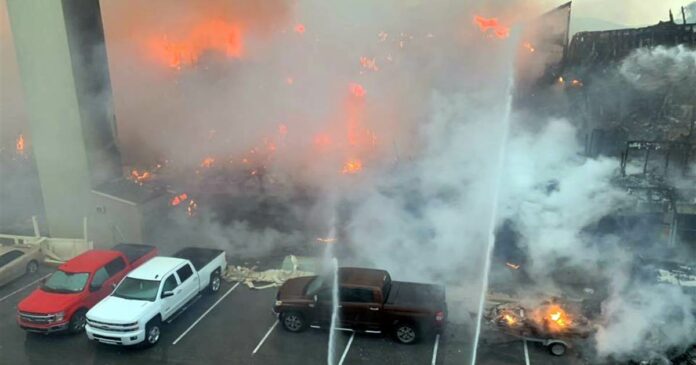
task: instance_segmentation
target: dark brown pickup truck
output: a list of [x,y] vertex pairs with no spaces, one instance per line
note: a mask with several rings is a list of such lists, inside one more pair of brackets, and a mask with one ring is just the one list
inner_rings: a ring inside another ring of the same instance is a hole
[[[370,333],[392,333],[399,342],[406,344],[414,343],[426,333],[439,332],[443,327],[447,311],[444,287],[437,285],[392,281],[388,272],[383,270],[356,268],[340,268],[338,276],[339,288],[339,322],[338,327]],[[322,275],[290,279],[279,288],[274,308],[283,327],[290,332],[299,332],[310,326],[316,328],[329,328],[332,314],[332,280]]]

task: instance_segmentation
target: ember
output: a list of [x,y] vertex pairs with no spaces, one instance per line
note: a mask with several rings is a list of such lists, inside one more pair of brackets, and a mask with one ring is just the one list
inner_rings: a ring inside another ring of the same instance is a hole
[[23,155],[25,151],[25,140],[23,134],[20,134],[17,139],[16,142],[16,152],[21,155]]
[[171,206],[177,206],[188,199],[188,196],[185,192],[174,197],[170,202]]
[[508,37],[510,29],[500,24],[497,18],[486,18],[479,16],[475,16],[474,23],[479,27],[482,32],[487,33],[490,29],[494,35],[498,38],[503,39]]
[[361,97],[365,96],[366,92],[363,86],[359,84],[355,83],[350,83],[349,87],[350,91],[353,95],[357,97]]
[[304,25],[300,23],[299,23],[295,25],[294,30],[296,33],[300,34],[304,34],[306,29]]
[[351,159],[347,161],[343,167],[342,172],[344,174],[355,174],[360,171],[362,170],[362,163],[360,160],[356,159]]
[[212,167],[214,165],[215,159],[212,157],[206,157],[201,163],[201,167],[208,168]]
[[144,170],[140,171],[136,169],[132,169],[134,170],[131,170],[130,179],[135,182],[141,184],[145,182],[150,180],[152,178],[152,174],[148,171]]

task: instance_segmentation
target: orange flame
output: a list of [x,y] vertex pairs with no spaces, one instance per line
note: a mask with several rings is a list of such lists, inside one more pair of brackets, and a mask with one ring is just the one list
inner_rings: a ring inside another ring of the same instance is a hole
[[130,178],[134,181],[141,184],[145,182],[150,180],[152,178],[152,174],[148,171],[144,170],[140,171],[134,168],[131,172]]
[[188,199],[188,197],[186,193],[182,193],[174,197],[170,202],[171,206],[177,206]]
[[294,30],[296,33],[300,34],[304,34],[306,30],[305,26],[303,24],[299,23],[295,25]]
[[219,52],[230,58],[240,58],[242,54],[243,46],[241,30],[239,26],[219,20],[210,20],[202,23],[193,28],[189,34],[181,39],[175,40],[171,40],[166,35],[152,40],[150,48],[156,59],[172,68],[180,69],[184,66],[190,66],[196,64],[200,56],[204,53],[210,51]]
[[509,36],[510,29],[500,24],[497,18],[487,18],[476,15],[474,18],[474,23],[478,26],[481,31],[485,33],[491,30],[493,35],[494,35],[498,38],[503,39]]
[[16,142],[16,152],[19,154],[24,154],[25,150],[25,140],[23,134],[20,134],[17,139]]
[[362,97],[366,95],[366,92],[363,86],[359,84],[355,83],[350,83],[349,85],[349,89],[352,94],[357,97]]
[[362,170],[362,163],[360,160],[356,159],[349,159],[344,165],[342,171],[343,174],[355,174]]
[[212,157],[206,157],[201,163],[201,167],[208,168],[212,167],[214,165],[215,159]]
[[558,304],[552,304],[538,309],[540,312],[536,314],[537,322],[540,316],[542,320],[541,322],[546,326],[549,331],[554,332],[561,332],[567,329],[572,324],[572,320],[568,313]]
[[575,79],[573,79],[571,83],[572,86],[578,87],[582,87],[584,85],[582,81]]

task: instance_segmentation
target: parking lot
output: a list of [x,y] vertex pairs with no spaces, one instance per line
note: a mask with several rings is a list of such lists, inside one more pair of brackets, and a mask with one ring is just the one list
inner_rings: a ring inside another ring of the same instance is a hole
[[[43,266],[37,275],[20,279],[0,289],[0,364],[215,364],[224,363],[247,364],[327,364],[328,331],[311,329],[299,334],[287,333],[278,326],[271,308],[276,293],[275,289],[254,290],[238,283],[225,283],[217,295],[201,297],[191,308],[165,327],[159,345],[150,349],[124,348],[89,342],[85,335],[43,335],[27,333],[20,329],[15,322],[16,304],[38,285],[38,280],[53,270]],[[336,362],[342,364],[466,364],[470,362],[472,341],[469,325],[449,323],[440,337],[426,338],[414,345],[400,345],[387,336],[338,332],[336,338]],[[545,349],[529,344],[526,355],[524,343],[518,339],[506,337],[494,332],[484,332],[478,352],[478,364],[494,365],[513,364],[583,364],[572,350],[563,358],[552,357]],[[277,261],[271,260],[261,266],[272,267]]]

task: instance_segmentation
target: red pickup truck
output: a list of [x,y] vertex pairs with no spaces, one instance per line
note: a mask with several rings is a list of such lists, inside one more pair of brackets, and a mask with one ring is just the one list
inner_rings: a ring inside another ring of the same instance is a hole
[[158,254],[157,248],[147,245],[121,243],[109,250],[90,250],[72,259],[58,267],[56,271],[35,290],[18,304],[17,322],[21,328],[31,332],[48,333],[67,331],[75,333],[83,330],[86,323],[86,316],[87,311],[112,292],[114,287],[129,272]]

